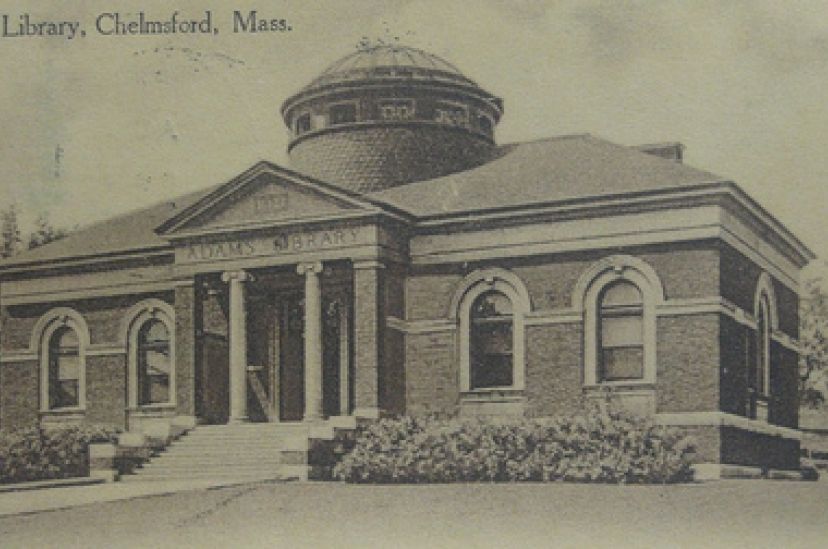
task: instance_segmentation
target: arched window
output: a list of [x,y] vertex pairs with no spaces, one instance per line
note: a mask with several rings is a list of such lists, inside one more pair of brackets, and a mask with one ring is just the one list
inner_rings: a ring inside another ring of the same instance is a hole
[[121,337],[128,347],[128,408],[135,410],[141,407],[166,406],[174,406],[176,399],[175,348],[175,314],[172,306],[158,299],[146,299],[134,305],[125,315],[122,326]]
[[754,316],[756,324],[752,360],[748,365],[749,404],[748,417],[767,420],[771,411],[771,396],[774,389],[771,385],[772,375],[771,335],[777,327],[778,320],[775,295],[772,280],[767,273],[762,273],[758,279],[754,302]]
[[609,285],[603,290],[599,299],[598,322],[598,382],[633,380],[641,380],[644,376],[643,311],[643,300],[640,290],[629,281],[619,281]]
[[166,403],[170,401],[170,377],[171,373],[170,336],[166,326],[163,322],[157,319],[151,319],[143,324],[139,331],[137,340],[138,384],[139,404],[143,405],[150,404]]
[[40,412],[46,414],[54,410],[63,413],[67,411],[82,413],[86,405],[86,388],[85,353],[90,341],[88,327],[82,315],[73,309],[66,307],[58,307],[48,311],[35,324],[30,342],[30,349],[37,349],[39,365],[39,404]]
[[477,297],[471,307],[470,324],[470,349],[471,389],[488,389],[498,387],[511,387],[514,382],[514,334],[512,304],[510,299],[499,291],[488,291]]
[[652,267],[639,258],[627,255],[613,255],[598,261],[585,271],[577,282],[573,296],[573,308],[584,312],[584,365],[583,377],[585,386],[594,386],[600,384],[653,384],[656,380],[656,308],[664,299],[664,291],[658,276]]
[[459,331],[458,336],[460,367],[460,392],[478,391],[523,390],[525,379],[525,316],[530,312],[530,301],[528,293],[521,280],[514,274],[503,269],[483,269],[469,274],[460,284],[450,305],[450,316],[457,318]]
[[769,307],[767,295],[763,294],[760,298],[757,320],[756,336],[757,338],[757,348],[755,370],[755,389],[758,394],[764,396],[768,396],[769,392],[770,356],[770,325],[768,319],[769,311]]
[[81,360],[79,339],[77,334],[72,328],[65,326],[59,328],[53,332],[49,340],[48,349],[48,403],[49,409],[80,407]]

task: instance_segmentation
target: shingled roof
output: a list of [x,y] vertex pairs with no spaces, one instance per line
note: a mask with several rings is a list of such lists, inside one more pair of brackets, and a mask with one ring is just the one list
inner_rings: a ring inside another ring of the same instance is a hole
[[0,264],[0,268],[35,263],[64,259],[104,255],[169,247],[168,242],[156,234],[155,228],[214,190],[217,186],[212,187],[168,200],[137,210],[85,226],[61,239],[3,260]]
[[717,175],[586,134],[581,134],[501,146],[495,159],[477,167],[438,178],[399,186],[369,194],[371,198],[393,205],[419,217],[427,217],[499,208],[565,201],[574,199],[650,191],[722,181]]
[[[494,160],[475,168],[434,179],[404,185],[365,195],[376,203],[385,204],[422,218],[499,208],[541,204],[583,198],[658,190],[721,181],[720,176],[588,135],[574,135],[501,146]],[[50,261],[164,248],[170,246],[154,229],[225,184],[221,184],[87,226],[62,239],[2,261],[0,267],[19,266]]]

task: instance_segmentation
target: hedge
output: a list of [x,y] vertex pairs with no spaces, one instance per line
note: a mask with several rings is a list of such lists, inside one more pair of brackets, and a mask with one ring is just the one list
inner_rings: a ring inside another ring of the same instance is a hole
[[353,447],[334,467],[334,478],[354,483],[419,483],[485,481],[561,481],[619,483],[672,483],[691,479],[690,463],[694,450],[693,442],[672,429],[657,426],[649,420],[617,411],[596,408],[579,414],[541,419],[486,420],[443,419],[432,417],[405,417],[384,420],[360,428],[356,434]]
[[7,432],[0,431],[0,483],[10,483],[37,480],[88,476],[88,447],[91,442],[116,442],[117,430],[109,427],[92,425],[45,429],[34,427]]

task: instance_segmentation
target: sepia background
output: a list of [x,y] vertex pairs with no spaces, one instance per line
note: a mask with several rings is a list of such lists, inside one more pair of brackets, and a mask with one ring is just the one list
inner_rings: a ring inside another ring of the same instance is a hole
[[[3,76],[0,80],[0,208],[16,202],[25,228],[42,211],[58,226],[80,225],[224,181],[261,159],[286,163],[287,134],[278,112],[282,100],[308,82],[329,63],[354,50],[361,39],[399,41],[443,56],[505,102],[505,115],[496,135],[500,143],[585,131],[627,145],[676,140],[687,145],[686,162],[734,180],[792,230],[823,259],[828,253],[824,215],[828,161],[825,151],[828,132],[828,3],[821,1],[676,1],[405,0],[227,2],[159,1],[6,1],[0,9],[15,23],[19,14],[28,13],[33,20],[80,20],[87,32],[86,38],[0,38]],[[195,19],[211,8],[219,36],[100,36],[93,29],[98,13],[117,11],[127,17],[142,9],[152,19],[168,19],[174,8]],[[288,19],[293,31],[284,33],[233,34],[232,11],[257,9],[262,17]],[[805,272],[809,277],[822,273],[819,265]]]

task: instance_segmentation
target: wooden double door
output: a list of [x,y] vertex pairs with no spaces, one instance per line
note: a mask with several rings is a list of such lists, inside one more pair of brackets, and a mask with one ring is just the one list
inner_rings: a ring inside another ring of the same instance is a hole
[[[298,421],[303,419],[305,402],[304,365],[304,297],[302,291],[281,291],[259,295],[252,301],[248,317],[248,355],[250,366],[248,370],[248,413],[251,421]],[[323,292],[322,308],[323,376],[323,412],[324,416],[347,415],[351,408],[351,295],[343,289]]]

